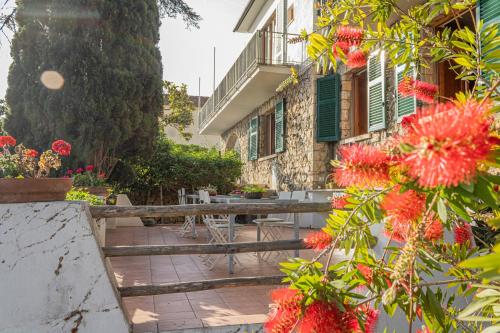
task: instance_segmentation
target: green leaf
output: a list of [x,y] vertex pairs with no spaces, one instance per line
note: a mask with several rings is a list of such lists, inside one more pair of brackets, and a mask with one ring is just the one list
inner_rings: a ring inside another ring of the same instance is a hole
[[438,214],[442,222],[445,223],[447,222],[447,209],[443,199],[441,198],[440,198],[437,203],[437,206]]

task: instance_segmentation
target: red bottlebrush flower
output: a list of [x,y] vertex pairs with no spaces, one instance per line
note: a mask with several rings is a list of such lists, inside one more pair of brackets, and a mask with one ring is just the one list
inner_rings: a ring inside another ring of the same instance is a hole
[[357,264],[357,268],[358,270],[367,282],[369,284],[371,284],[373,281],[373,272],[371,268],[363,264]]
[[430,241],[436,241],[442,239],[444,233],[443,226],[440,220],[436,219],[432,219],[429,224],[426,228],[425,231],[424,238]]
[[85,168],[86,171],[88,172],[92,172],[94,170],[94,166],[92,165],[87,165]]
[[78,168],[77,170],[76,168],[76,173],[79,174],[83,173],[84,171],[84,169],[82,168]]
[[340,56],[338,50],[338,49],[342,50],[342,51],[346,57],[348,55],[350,50],[350,46],[348,42],[344,41],[336,41],[332,46],[332,52],[335,58],[337,58]]
[[315,232],[309,233],[305,239],[304,238],[304,242],[307,248],[312,249],[316,251],[320,251],[328,247],[331,243],[333,239],[332,236],[327,233],[323,231],[318,231],[320,232]]
[[61,156],[69,156],[71,151],[71,145],[63,140],[57,140],[53,142],[52,146],[52,150]]
[[337,196],[333,196],[331,202],[332,208],[337,209],[341,209],[346,208],[344,207],[350,203],[347,200],[350,196],[346,194],[345,195]]
[[[347,330],[341,332],[358,333],[373,333],[375,332],[379,314],[379,311],[372,308],[366,305],[364,305],[357,308],[353,311],[349,311],[345,313],[346,317],[348,318],[346,326]],[[356,314],[362,318],[364,323],[364,329],[361,328],[357,319]]]
[[416,314],[420,321],[421,319],[422,321],[422,309],[420,305],[417,305],[416,312]]
[[359,28],[355,27],[347,26],[339,26],[336,32],[337,41],[340,42],[345,42],[350,46],[359,46],[363,40],[364,34],[363,30]]
[[415,333],[432,333],[432,332],[429,328],[425,327],[422,329],[417,330],[417,332]]
[[35,158],[37,157],[39,153],[36,150],[32,149],[25,149],[23,153],[25,157],[30,158]]
[[264,326],[265,332],[270,333],[289,333],[296,324],[299,319],[301,311],[300,303],[302,299],[302,295],[298,291],[287,288],[280,288],[272,292],[271,297],[273,301],[273,308]]
[[467,244],[470,248],[472,245],[473,239],[473,235],[471,226],[468,222],[463,224],[455,227],[454,230],[454,235],[455,243],[462,245]]
[[436,95],[438,91],[438,87],[432,84],[414,79],[410,77],[406,77],[398,84],[398,92],[403,96],[415,96],[418,100],[429,103],[433,103]]
[[342,164],[334,172],[334,178],[336,183],[341,186],[355,186],[363,188],[382,186],[386,185],[389,181],[389,163],[390,159],[387,154],[373,146],[353,144],[355,145],[343,146],[339,148],[339,154],[342,158]]
[[357,68],[364,67],[367,63],[367,59],[363,51],[359,50],[350,53],[347,58],[347,66],[350,68]]
[[68,169],[66,172],[66,175],[70,176],[73,175],[73,170],[72,169]]
[[0,147],[11,146],[15,146],[16,144],[16,140],[14,137],[10,136],[0,136]]
[[492,104],[488,102],[482,105],[471,99],[460,105],[448,103],[443,103],[418,110],[410,129],[402,138],[402,142],[408,144],[414,148],[411,152],[404,154],[403,163],[408,169],[408,174],[417,180],[419,185],[426,188],[432,188],[438,186],[456,186],[461,183],[470,183],[475,176],[478,163],[486,160],[493,146],[489,129],[492,119],[488,114]]
[[406,116],[402,118],[401,124],[403,128],[403,129],[407,130],[411,128],[413,124],[413,123],[416,119],[416,114],[413,114]]
[[398,185],[390,192],[385,196],[381,203],[381,207],[393,223],[399,223],[408,224],[420,218],[424,211],[426,198],[425,196],[413,190],[408,190],[401,193],[401,187]]
[[299,333],[336,333],[351,332],[344,325],[343,313],[333,304],[320,301],[315,301],[305,309],[303,317],[298,330]]

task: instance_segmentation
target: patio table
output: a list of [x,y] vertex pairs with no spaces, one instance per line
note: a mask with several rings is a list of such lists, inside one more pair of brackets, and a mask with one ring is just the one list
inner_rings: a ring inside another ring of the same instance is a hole
[[[218,203],[228,203],[226,204],[236,203],[298,203],[298,200],[284,199],[273,199],[269,198],[259,199],[248,199],[241,197],[222,195],[215,196],[210,196],[211,202]],[[229,242],[233,242],[235,234],[235,221],[236,215],[229,215]],[[299,227],[298,214],[294,213],[294,239],[300,239],[300,231]],[[233,254],[228,254],[228,270],[230,274],[234,274],[234,265]],[[259,225],[257,228],[257,241],[260,241],[260,233],[261,231]],[[299,257],[299,251],[297,249],[294,256]],[[260,218],[259,213],[256,217]]]

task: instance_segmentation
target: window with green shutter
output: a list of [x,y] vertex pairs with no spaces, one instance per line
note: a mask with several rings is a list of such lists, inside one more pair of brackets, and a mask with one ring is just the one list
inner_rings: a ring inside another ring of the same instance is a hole
[[494,23],[500,23],[500,1],[498,0],[480,0],[479,3],[479,17],[483,20],[485,25],[491,24]]
[[317,142],[331,142],[340,140],[340,94],[341,88],[340,75],[335,74],[333,75],[326,76],[317,80],[317,113],[316,117],[317,133]]
[[404,116],[414,113],[416,109],[416,97],[404,97],[398,93],[398,86],[405,76],[410,77],[415,77],[415,72],[414,67],[410,67],[405,74],[405,65],[398,65],[395,69],[395,80],[396,108],[397,120],[401,121]]
[[376,51],[369,56],[368,61],[367,75],[368,79],[368,131],[374,131],[386,128],[385,103],[385,56],[383,50],[382,52]]
[[255,117],[250,120],[249,124],[248,135],[248,160],[257,160],[258,158],[258,124],[259,122],[258,117]]
[[278,153],[283,152],[285,149],[284,135],[285,125],[285,101],[286,100],[282,99],[277,102],[275,109],[275,152]]

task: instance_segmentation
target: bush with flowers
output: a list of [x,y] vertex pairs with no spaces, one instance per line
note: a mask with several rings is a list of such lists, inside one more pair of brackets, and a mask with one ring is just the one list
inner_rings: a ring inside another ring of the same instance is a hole
[[43,178],[51,176],[51,170],[55,171],[61,169],[61,158],[69,156],[71,152],[71,145],[63,140],[57,140],[52,143],[51,149],[45,151],[40,154],[36,150],[27,148],[22,144],[17,144],[16,139],[11,136],[0,136],[0,178]]
[[[500,332],[500,246],[498,237],[490,239],[496,246],[473,234],[475,221],[482,220],[490,231],[500,228],[499,194],[500,174],[500,139],[494,123],[494,115],[498,109],[500,79],[498,62],[500,45],[499,26],[476,21],[474,11],[475,1],[455,2],[436,0],[410,5],[405,11],[392,0],[361,0],[357,1],[326,1],[317,24],[323,31],[301,36],[309,42],[308,54],[327,70],[336,70],[341,61],[351,68],[365,66],[367,53],[375,47],[385,50],[392,65],[404,65],[417,71],[417,76],[405,78],[397,88],[402,96],[415,96],[421,103],[416,113],[403,119],[400,133],[381,147],[356,144],[339,148],[340,161],[333,161],[333,178],[337,184],[346,187],[346,195],[332,199],[333,209],[323,230],[308,235],[303,242],[318,253],[312,260],[295,258],[281,264],[288,287],[272,292],[273,306],[265,327],[266,332],[334,333],[383,332],[383,327],[375,328],[381,311],[392,317],[397,311],[405,314],[408,325],[407,332],[435,333],[454,332]],[[429,66],[428,61],[451,61],[459,79],[471,81],[468,89],[451,100],[440,102],[436,86],[420,80],[422,69]],[[433,19],[441,15],[457,16],[459,12],[470,16],[474,29],[458,26],[456,30],[445,29],[441,32],[432,28]],[[385,238],[382,253],[375,253],[372,244]],[[345,251],[347,260],[336,261],[335,251]],[[383,235],[373,233],[379,223],[383,225]],[[445,241],[444,233],[454,233],[454,241]],[[400,18],[389,27],[388,18],[396,16]],[[375,24],[366,26],[367,16]],[[465,297],[469,306],[457,301]]]
[[77,187],[98,187],[107,185],[106,180],[106,175],[102,172],[98,173],[93,165],[88,165],[84,167],[80,167],[75,170],[69,169],[66,172],[66,176],[73,178],[73,185]]

